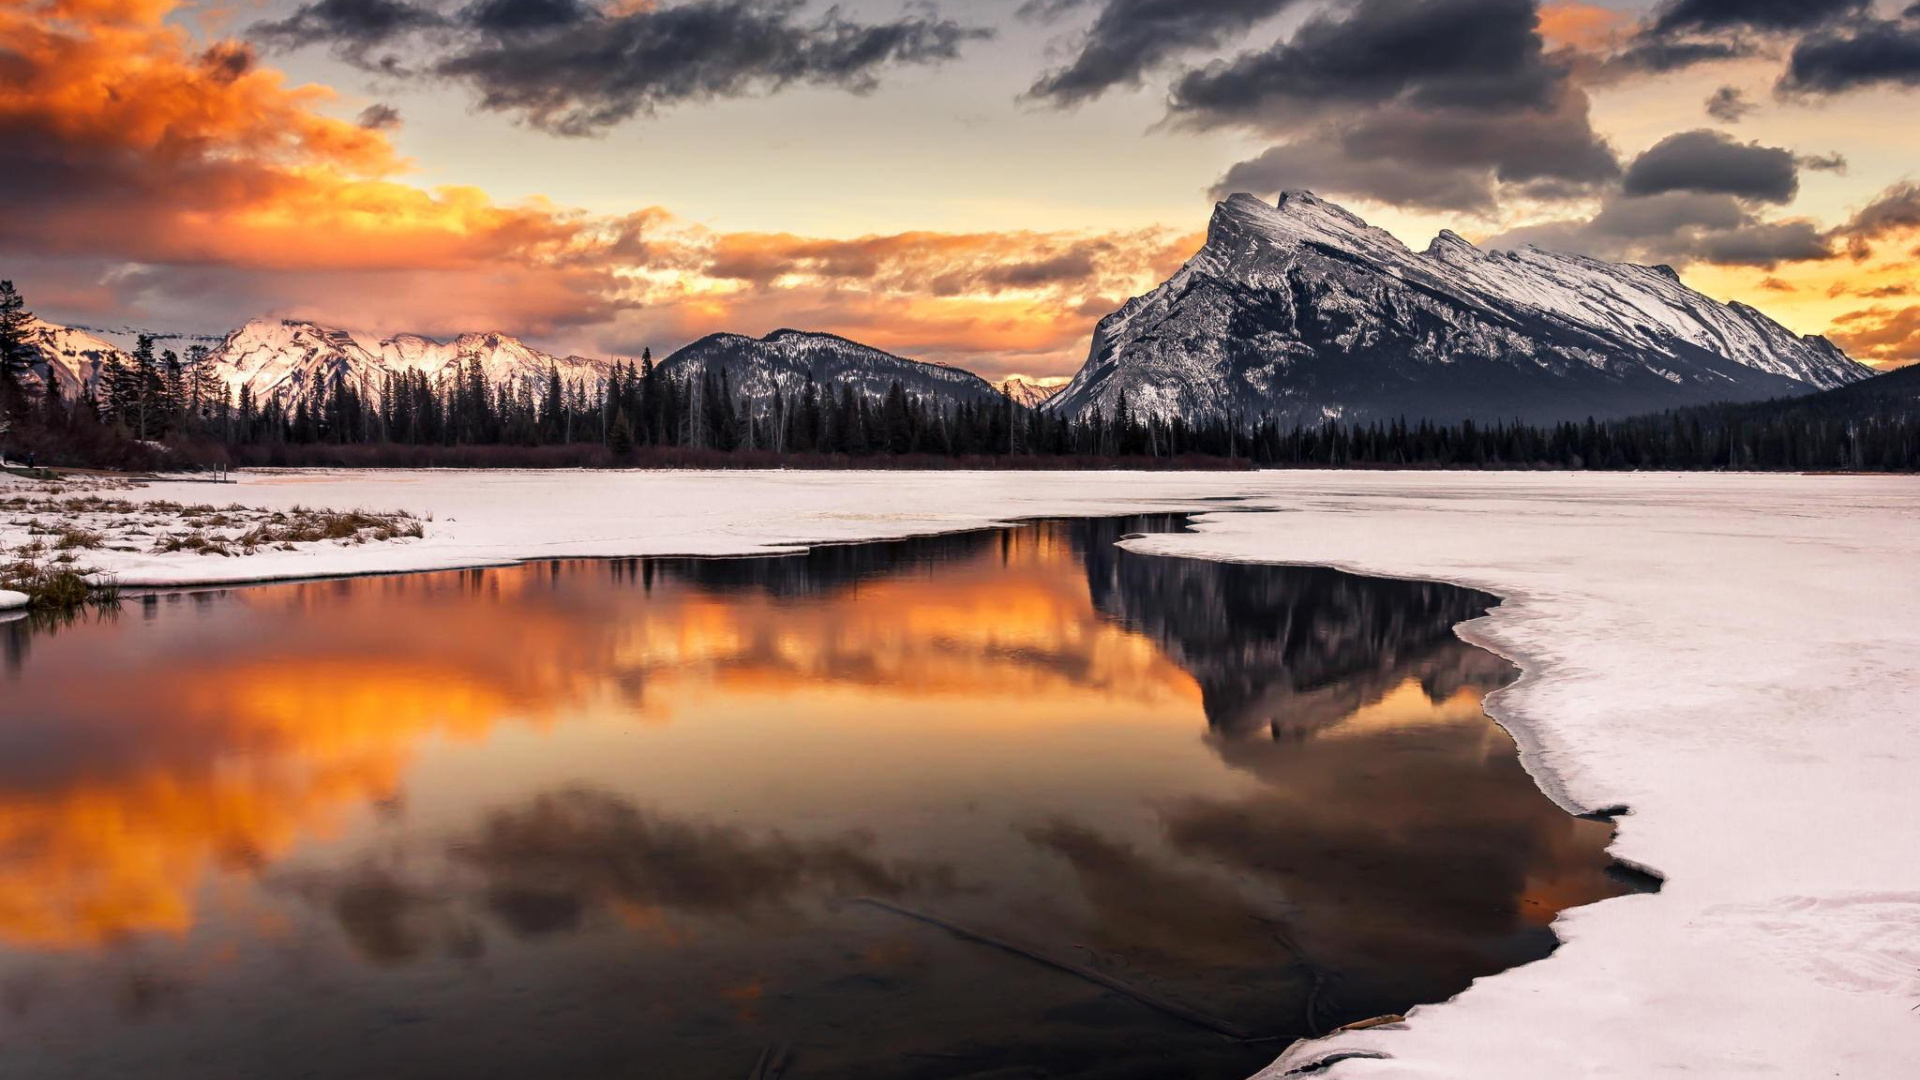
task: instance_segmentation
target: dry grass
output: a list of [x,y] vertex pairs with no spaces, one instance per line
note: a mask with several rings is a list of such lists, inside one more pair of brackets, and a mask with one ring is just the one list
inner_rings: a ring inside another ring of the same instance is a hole
[[65,493],[42,489],[29,494],[0,497],[0,540],[26,541],[16,549],[22,558],[39,562],[51,551],[60,553],[55,563],[73,565],[72,553],[102,549],[115,552],[190,553],[228,557],[251,555],[263,550],[295,551],[298,545],[324,543],[350,545],[424,538],[425,526],[421,519],[405,512],[339,511],[297,506],[285,511],[269,511],[240,505],[187,504],[171,500],[132,501],[85,492]]
[[97,549],[104,545],[104,537],[99,533],[73,526],[62,526],[55,534],[58,538],[54,546],[55,550],[65,551]]
[[118,585],[91,570],[74,565],[73,556],[68,555],[49,563],[17,551],[12,561],[0,562],[0,589],[22,593],[28,596],[28,609],[59,611],[76,609],[85,605],[105,606],[118,603]]

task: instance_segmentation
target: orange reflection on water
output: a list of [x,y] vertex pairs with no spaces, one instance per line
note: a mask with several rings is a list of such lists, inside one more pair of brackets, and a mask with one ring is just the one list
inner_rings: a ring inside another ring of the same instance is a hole
[[[1017,726],[1086,714],[1060,704],[1091,692],[1193,714],[1200,694],[1192,679],[1147,639],[1099,616],[1064,542],[1031,528],[996,549],[932,575],[898,575],[796,600],[671,583],[652,589],[604,588],[596,565],[574,566],[559,580],[550,566],[268,587],[233,594],[241,615],[299,622],[291,641],[250,636],[246,617],[176,655],[146,659],[140,671],[100,680],[82,651],[101,637],[135,631],[130,624],[87,627],[39,644],[33,677],[12,684],[5,716],[53,728],[78,715],[103,726],[118,751],[105,766],[82,760],[30,790],[0,790],[0,940],[43,949],[87,948],[141,933],[185,934],[194,924],[194,893],[216,871],[258,872],[306,840],[333,840],[358,809],[397,797],[425,740],[482,741],[508,721],[546,726],[581,712],[660,721],[679,703],[716,690],[787,694],[804,689],[865,687],[896,699],[971,696],[1000,699],[998,707],[966,714],[973,723]],[[182,619],[168,629],[191,635],[206,630]]]

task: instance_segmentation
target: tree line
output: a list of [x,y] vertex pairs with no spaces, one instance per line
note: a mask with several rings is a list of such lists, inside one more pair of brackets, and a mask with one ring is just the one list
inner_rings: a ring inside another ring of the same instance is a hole
[[[35,451],[48,463],[157,466],[188,463],[315,464],[382,460],[345,454],[345,448],[413,448],[407,463],[436,462],[435,450],[564,448],[583,452],[541,459],[574,464],[900,462],[977,464],[984,459],[1067,465],[1222,464],[1263,467],[1907,471],[1920,470],[1920,413],[1913,394],[1818,395],[1782,403],[1698,407],[1631,419],[1557,424],[1385,421],[1284,425],[1271,417],[1164,418],[1135,411],[1124,394],[1113,408],[1071,418],[1019,405],[1005,394],[955,401],[915,394],[894,381],[883,395],[866,393],[849,381],[802,384],[755,395],[738,391],[724,366],[676,376],[643,357],[614,363],[605,377],[567,379],[555,368],[540,376],[492,380],[476,358],[436,378],[417,370],[384,373],[369,386],[336,377],[303,393],[255,400],[250,386],[228,387],[202,346],[177,355],[143,336],[128,357],[108,356],[100,365],[93,390],[67,401],[55,379],[34,373],[38,352],[27,336],[31,318],[11,282],[0,282],[0,423],[11,427],[4,441]],[[495,452],[458,459],[477,464],[518,460]]]

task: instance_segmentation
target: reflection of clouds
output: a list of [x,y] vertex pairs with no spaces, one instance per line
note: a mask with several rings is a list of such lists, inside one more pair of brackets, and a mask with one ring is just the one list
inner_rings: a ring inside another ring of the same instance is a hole
[[332,872],[302,872],[280,882],[308,902],[329,909],[356,952],[362,959],[381,967],[396,967],[431,954],[471,959],[484,953],[484,943],[476,927],[459,911],[448,891],[415,884],[396,869],[370,863]]
[[848,831],[826,838],[795,839],[777,831],[756,834],[737,827],[653,813],[605,793],[573,790],[540,796],[524,806],[492,813],[476,835],[453,850],[456,861],[481,873],[489,909],[515,932],[530,936],[576,928],[587,908],[610,907],[631,921],[634,912],[667,911],[685,915],[743,919],[784,912],[804,896],[900,896],[912,892],[948,892],[955,886],[953,870],[944,864],[878,857],[870,834]]
[[[639,575],[627,564],[578,563],[335,581],[235,591],[223,605],[167,597],[150,609],[168,636],[156,638],[139,623],[75,625],[33,657],[31,677],[12,680],[0,745],[0,938],[42,948],[91,947],[138,932],[184,933],[195,923],[193,891],[211,871],[268,865],[303,837],[336,834],[355,807],[397,797],[420,744],[433,737],[483,741],[509,716],[547,724],[575,711],[604,707],[627,717],[658,717],[677,696],[712,689],[780,694],[828,684],[870,688],[892,697],[1023,696],[1041,717],[1048,696],[1100,692],[1145,700],[1190,701],[1191,682],[1149,643],[1094,615],[1063,526],[1032,526],[1008,534],[829,549],[805,558],[692,563],[667,560]],[[521,926],[562,925],[570,914],[532,894],[501,895]],[[930,573],[933,556],[961,558]],[[116,679],[99,679],[100,664],[112,664]]]
[[1061,858],[1073,871],[1084,899],[1093,907],[1092,945],[1140,958],[1223,965],[1272,963],[1275,944],[1249,932],[1277,913],[1263,909],[1220,879],[1178,867],[1081,823],[1061,818],[1024,830],[1030,843]]

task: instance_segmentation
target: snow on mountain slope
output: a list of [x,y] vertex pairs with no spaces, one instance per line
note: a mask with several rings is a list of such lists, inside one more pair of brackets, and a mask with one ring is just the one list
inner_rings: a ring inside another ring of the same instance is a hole
[[994,386],[973,373],[943,365],[909,360],[834,335],[783,329],[756,340],[739,334],[714,334],[688,345],[663,361],[658,370],[676,379],[697,378],[709,370],[725,371],[731,392],[757,400],[765,398],[776,388],[785,395],[800,391],[810,375],[823,392],[836,392],[841,384],[851,385],[856,392],[873,398],[886,395],[897,380],[908,393],[952,403],[997,397]]
[[[351,386],[368,401],[378,401],[387,372],[422,371],[434,382],[458,372],[477,359],[490,385],[528,383],[542,386],[555,369],[567,381],[583,380],[592,386],[611,371],[610,361],[572,356],[562,358],[543,353],[510,336],[497,333],[467,333],[447,342],[408,333],[385,339],[297,320],[255,319],[215,343],[208,358],[215,372],[235,393],[248,386],[256,403],[278,399],[288,407],[338,382]],[[42,380],[50,370],[68,399],[97,386],[100,370],[115,356],[130,363],[129,351],[100,335],[35,319],[32,335],[41,357],[35,373]]]
[[591,385],[606,376],[612,366],[608,361],[572,356],[561,359],[533,349],[514,337],[498,333],[464,334],[447,343],[410,333],[382,339],[303,321],[255,319],[229,335],[213,354],[216,369],[236,393],[248,386],[255,401],[279,399],[290,405],[339,380],[370,400],[378,400],[385,374],[419,370],[434,380],[458,373],[477,359],[490,384],[543,383],[555,369],[567,381],[584,380]]
[[1017,376],[1013,376],[994,384],[995,389],[1011,396],[1016,403],[1027,408],[1037,408],[1061,390],[1062,385],[1042,385]]
[[42,386],[50,376],[68,401],[76,400],[84,389],[90,392],[96,386],[101,369],[113,356],[125,356],[114,344],[92,333],[51,323],[35,318],[28,327],[28,341],[39,355],[32,366],[30,380]]
[[1786,396],[1849,384],[1872,374],[1821,337],[1798,337],[1744,304],[1722,305],[1685,287],[1670,268],[1623,265],[1529,248],[1514,252],[1485,252],[1447,231],[1421,254],[1346,210],[1306,192],[1287,192],[1274,206],[1241,193],[1216,206],[1205,247],[1167,282],[1100,321],[1088,360],[1072,382],[1044,407],[1073,415],[1115,408],[1123,392],[1134,411],[1191,418],[1273,416],[1283,423],[1314,423],[1327,418],[1525,419],[1536,422],[1623,415],[1690,403]]

